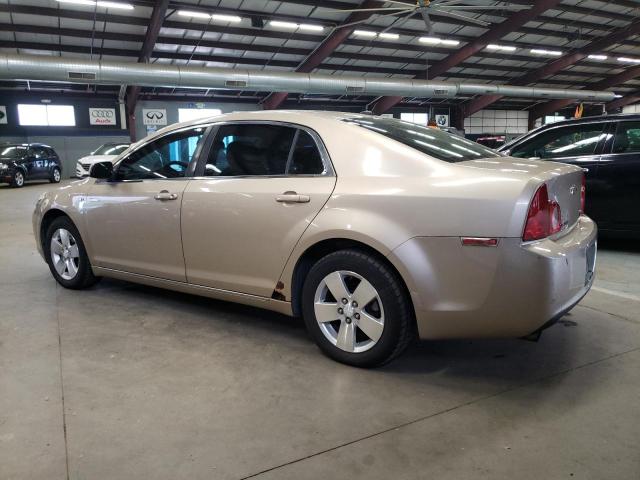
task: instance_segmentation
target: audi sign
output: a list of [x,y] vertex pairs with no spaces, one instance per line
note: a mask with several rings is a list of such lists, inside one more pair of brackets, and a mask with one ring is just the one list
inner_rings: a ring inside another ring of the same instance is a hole
[[114,108],[89,108],[89,112],[90,122],[91,125],[117,125],[116,116],[116,112]]

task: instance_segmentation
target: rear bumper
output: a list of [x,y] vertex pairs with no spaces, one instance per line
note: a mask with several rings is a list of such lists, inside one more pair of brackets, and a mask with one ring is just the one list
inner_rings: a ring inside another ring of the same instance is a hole
[[593,283],[597,244],[597,228],[594,221],[583,215],[567,235],[555,240],[547,239],[526,244],[516,238],[502,238],[497,247],[462,246],[459,237],[419,237],[410,240],[393,251],[389,259],[399,268],[409,287],[416,312],[420,338],[522,337],[538,330],[567,312],[587,294]]

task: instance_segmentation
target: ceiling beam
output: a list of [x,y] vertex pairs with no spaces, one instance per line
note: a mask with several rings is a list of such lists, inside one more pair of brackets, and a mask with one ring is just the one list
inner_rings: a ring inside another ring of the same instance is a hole
[[[599,82],[592,84],[589,89],[604,90],[620,85],[630,80],[640,77],[640,66],[634,66],[616,75],[607,78]],[[536,120],[536,119],[559,110],[565,108],[575,102],[575,100],[569,99],[562,99],[560,100],[555,100],[540,104],[531,109],[529,118],[531,122]]]
[[[481,51],[489,44],[497,41],[506,35],[517,30],[529,21],[538,16],[545,11],[558,5],[561,0],[539,0],[529,9],[516,12],[511,15],[505,20],[499,24],[495,25],[477,39],[467,44],[444,59],[439,61],[424,72],[423,78],[432,79],[441,76],[450,69],[456,66]],[[375,104],[372,110],[377,114],[382,114],[402,100],[401,96],[386,96],[379,99]]]
[[[331,32],[306,59],[299,64],[295,71],[302,73],[308,73],[312,71],[317,67],[337,49],[352,33],[357,26],[353,25],[343,27],[339,27]],[[263,108],[268,109],[277,109],[287,98],[289,93],[283,92],[272,92],[263,103]],[[366,20],[373,14],[370,10],[351,13],[343,24],[351,24],[355,22]],[[369,9],[382,7],[385,3],[375,0],[366,0],[360,3],[360,7],[364,9]]]
[[[593,42],[584,47],[576,50],[561,57],[534,71],[528,72],[509,83],[518,86],[533,84],[542,79],[562,71],[586,58],[590,55],[603,52],[608,48],[614,45],[622,42],[627,38],[634,35],[640,34],[640,18],[626,27],[616,30],[606,37]],[[468,117],[494,103],[503,96],[497,95],[483,95],[471,101],[464,108],[464,116]]]
[[[138,63],[148,63],[154,50],[169,4],[169,0],[158,0],[155,5],[152,12],[138,59]],[[134,85],[128,88],[127,97],[127,113],[133,117],[138,96],[140,91],[140,86]]]

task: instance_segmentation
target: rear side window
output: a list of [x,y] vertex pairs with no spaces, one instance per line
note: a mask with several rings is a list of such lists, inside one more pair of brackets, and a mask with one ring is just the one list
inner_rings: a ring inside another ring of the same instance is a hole
[[299,130],[295,145],[293,150],[289,167],[288,174],[293,175],[317,175],[324,173],[324,166],[320,152],[315,141],[309,133],[303,130]]
[[618,154],[629,153],[635,153],[640,152],[640,121],[635,121],[633,122],[620,122],[617,128],[612,153]]
[[604,123],[597,123],[595,124],[589,124],[577,125],[554,128],[541,133],[520,145],[513,148],[511,152],[511,156],[522,158],[538,158],[547,159],[591,155],[595,154],[597,145],[603,137]]
[[210,151],[205,170],[205,176],[255,176],[284,175],[292,146],[296,129],[292,127],[278,125],[241,123],[237,124],[222,125],[219,129]]
[[423,127],[406,121],[388,118],[368,116],[346,118],[345,122],[355,124],[413,148],[428,155],[450,163],[483,158],[500,157],[498,153],[484,146],[458,136],[450,134],[436,128]]

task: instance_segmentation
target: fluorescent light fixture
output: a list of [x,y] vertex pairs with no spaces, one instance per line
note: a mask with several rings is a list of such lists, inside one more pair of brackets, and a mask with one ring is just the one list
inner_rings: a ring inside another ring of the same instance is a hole
[[133,10],[134,6],[130,4],[108,1],[98,1],[97,4],[98,7],[109,8],[120,9],[129,10]]
[[362,30],[354,30],[353,34],[358,36],[369,37],[376,37],[377,33],[372,31]]
[[440,45],[455,46],[459,45],[460,42],[456,40],[443,39],[436,37],[420,37],[419,41],[423,43],[424,43],[432,45]]
[[517,48],[513,46],[509,46],[493,44],[489,44],[486,48],[488,50],[499,51],[503,51],[512,52],[517,50]]
[[381,38],[391,40],[398,40],[399,38],[399,34],[386,32],[382,32],[378,34],[378,37]]
[[81,5],[92,6],[96,5],[95,1],[91,0],[56,0],[60,3],[65,3]]
[[292,29],[296,29],[300,26],[299,25],[295,23],[282,21],[276,21],[272,20],[268,22],[272,27],[279,28]]
[[561,56],[563,52],[555,50],[537,49],[532,49],[531,48],[530,53],[539,55],[554,56]]
[[618,61],[625,63],[640,63],[640,59],[625,57],[620,57],[619,56]]
[[202,12],[190,11],[180,10],[179,12],[178,10],[178,15],[182,16],[191,17],[197,18],[210,19],[211,15]]
[[300,24],[299,26],[300,30],[315,31],[322,31],[324,30],[324,26],[319,25],[307,24]]
[[212,20],[237,23],[242,21],[242,18],[238,16],[231,15],[217,14],[210,15],[210,16]]
[[588,59],[594,60],[603,61],[608,59],[608,56],[604,55],[588,55]]

